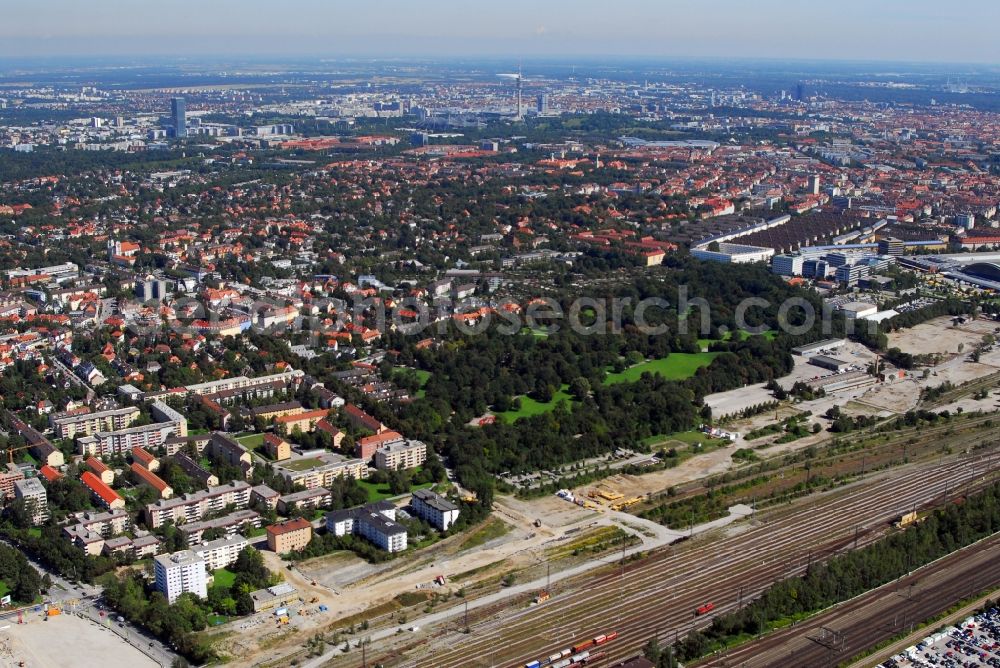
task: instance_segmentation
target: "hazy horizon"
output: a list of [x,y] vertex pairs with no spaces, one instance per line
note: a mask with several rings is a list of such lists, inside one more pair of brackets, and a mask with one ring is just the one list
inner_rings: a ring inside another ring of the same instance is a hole
[[996,26],[1000,24],[1000,2],[981,0],[946,5],[930,0],[884,0],[876,3],[848,0],[835,5],[781,1],[620,0],[612,6],[593,0],[551,0],[539,6],[525,0],[473,6],[454,0],[431,0],[420,4],[399,0],[382,0],[371,6],[345,6],[341,3],[301,0],[288,7],[256,0],[214,0],[209,3],[180,0],[166,4],[132,0],[99,0],[87,4],[68,0],[44,0],[7,7],[0,29],[0,59],[86,57],[397,58],[541,58],[740,59],[1000,65],[1000,42],[995,39]]

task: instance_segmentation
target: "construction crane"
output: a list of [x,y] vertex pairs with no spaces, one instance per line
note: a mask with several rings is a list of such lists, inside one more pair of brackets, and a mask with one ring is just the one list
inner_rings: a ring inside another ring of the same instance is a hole
[[9,463],[12,464],[14,463],[14,452],[29,449],[33,446],[29,445],[25,445],[23,446],[13,447],[9,447],[5,450],[7,454]]

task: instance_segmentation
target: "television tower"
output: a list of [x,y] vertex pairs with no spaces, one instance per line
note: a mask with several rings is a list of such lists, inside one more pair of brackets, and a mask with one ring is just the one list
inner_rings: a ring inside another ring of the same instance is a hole
[[520,120],[523,118],[522,93],[523,88],[522,85],[523,79],[521,69],[521,65],[519,64],[516,82],[516,120]]

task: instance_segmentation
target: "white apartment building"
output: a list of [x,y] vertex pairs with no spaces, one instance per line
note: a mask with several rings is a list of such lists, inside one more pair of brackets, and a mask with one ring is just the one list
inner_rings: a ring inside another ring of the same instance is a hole
[[40,525],[48,519],[49,515],[46,490],[38,478],[30,478],[14,481],[14,499],[23,500],[28,511],[31,515],[33,525]]
[[202,598],[207,598],[207,583],[206,560],[190,550],[185,550],[166,555],[159,555],[154,558],[155,588],[166,596],[169,603],[174,603],[181,594],[190,592]]
[[51,421],[57,437],[70,439],[79,434],[87,436],[103,431],[113,431],[128,428],[140,415],[140,410],[133,406],[129,407],[92,413],[87,413],[59,416],[54,417]]
[[361,535],[384,550],[391,552],[404,551],[407,547],[407,533],[404,527],[395,521],[396,509],[393,504],[383,501],[351,509],[332,511],[326,515],[326,525],[327,531],[337,536],[352,535]]
[[227,506],[232,505],[237,509],[245,509],[249,506],[251,486],[244,481],[232,481],[227,484],[188,494],[167,499],[162,499],[146,506],[145,511],[149,526],[155,529],[170,521],[174,522],[183,521],[188,523],[200,521],[206,514],[223,510]]
[[416,468],[424,463],[427,457],[426,444],[421,441],[401,439],[387,443],[375,451],[375,466],[381,470],[395,470]]
[[442,531],[447,531],[457,520],[460,512],[458,506],[439,495],[429,490],[415,490],[412,496],[410,505],[416,515]]
[[222,538],[204,543],[194,548],[195,554],[205,560],[207,568],[210,572],[227,567],[236,561],[241,551],[249,545],[246,538],[237,535],[232,537]]

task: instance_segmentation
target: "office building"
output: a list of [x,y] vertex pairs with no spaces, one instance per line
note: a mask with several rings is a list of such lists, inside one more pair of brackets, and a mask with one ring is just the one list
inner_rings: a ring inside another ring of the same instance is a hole
[[886,237],[878,241],[878,251],[879,255],[896,257],[904,254],[905,248],[903,241],[893,237]]
[[447,531],[457,520],[460,512],[458,506],[439,495],[429,490],[416,490],[412,496],[410,506],[416,515],[441,531]]
[[190,550],[183,550],[167,555],[160,555],[154,558],[155,588],[166,596],[168,603],[173,603],[184,593],[192,593],[201,598],[207,598],[207,583],[206,560],[200,557]]
[[844,265],[837,268],[835,274],[835,279],[839,282],[851,286],[856,285],[860,279],[866,277],[869,272],[869,267],[862,264],[856,264],[854,265]]
[[542,93],[537,96],[537,113],[540,115],[546,115],[549,111],[549,97],[547,93]]
[[14,482],[14,499],[23,501],[26,509],[31,517],[32,524],[37,526],[45,522],[49,516],[46,489],[38,478],[21,479]]
[[277,553],[282,554],[303,549],[310,542],[312,535],[312,524],[307,520],[300,517],[266,527],[268,548]]
[[180,97],[171,98],[171,118],[173,133],[176,138],[187,138],[186,111],[185,99]]
[[973,229],[975,225],[975,216],[970,213],[956,215],[955,220],[956,225],[964,229],[969,230]]
[[772,273],[784,276],[800,276],[803,272],[803,268],[804,258],[799,255],[775,255],[772,259]]

